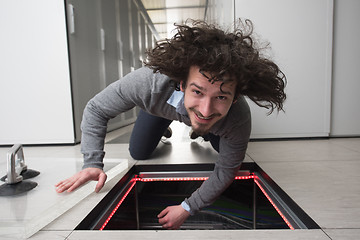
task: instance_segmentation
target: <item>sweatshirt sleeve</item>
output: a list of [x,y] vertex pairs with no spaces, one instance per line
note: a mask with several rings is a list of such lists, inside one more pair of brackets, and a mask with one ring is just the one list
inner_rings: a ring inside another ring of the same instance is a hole
[[82,134],[81,143],[81,151],[84,157],[84,163],[83,168],[93,167],[98,168],[103,168],[103,159],[105,154],[104,149],[104,144],[107,128],[108,121],[112,118],[137,106],[143,109],[151,109],[154,103],[151,98],[156,95],[156,91],[158,91],[154,85],[155,82],[167,81],[167,77],[159,74],[155,74],[148,68],[141,68],[127,75],[121,79],[111,84],[99,93],[88,102],[84,110],[81,125]]
[[190,214],[194,214],[201,209],[212,204],[233,181],[242,163],[245,156],[251,130],[251,125],[250,112],[246,116],[246,120],[240,126],[232,125],[232,127],[227,127],[225,135],[226,136],[220,137],[219,150],[219,155],[214,170],[206,181],[188,198],[184,200],[190,207]]

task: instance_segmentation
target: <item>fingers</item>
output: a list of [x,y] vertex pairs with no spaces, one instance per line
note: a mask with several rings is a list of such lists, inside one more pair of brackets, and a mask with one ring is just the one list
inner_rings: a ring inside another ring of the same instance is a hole
[[70,182],[70,178],[68,179],[66,179],[60,182],[55,185],[56,189],[57,192],[60,193],[61,193],[68,189],[71,184]]
[[166,217],[165,217],[169,211],[168,208],[165,208],[164,210],[159,213],[157,217],[160,219],[158,220],[160,225],[161,225],[165,228],[166,228],[165,226],[167,222],[168,221]]
[[60,182],[55,185],[56,191],[56,192],[60,193],[64,191],[62,186],[64,182],[65,181],[62,181]]
[[169,211],[168,208],[165,208],[164,210],[160,212],[160,215],[159,213],[157,217],[159,218],[163,218],[168,212]]
[[175,225],[172,223],[171,223],[169,219],[166,218],[168,217],[163,217],[165,218],[159,219],[159,224],[162,225],[162,226],[164,229],[173,230],[179,229],[180,226]]
[[75,175],[72,177],[67,179],[60,182],[56,185],[57,189],[55,190],[59,193],[61,193],[65,191],[70,192],[77,188],[78,187],[82,184],[83,184],[85,180],[80,177],[76,175]]
[[159,220],[158,221],[161,226],[166,229],[173,230],[177,229],[177,228],[172,222],[170,215],[171,207],[166,207],[158,216]]
[[88,181],[88,180],[82,177],[81,177],[77,179],[76,180],[71,182],[72,183],[69,183],[68,187],[67,192],[71,192],[80,186]]
[[57,187],[62,184],[63,181],[58,182],[60,183],[55,184],[55,187]]
[[67,188],[65,182],[66,181],[63,181],[55,185],[56,189],[55,188],[56,192],[61,193],[65,191],[66,189],[67,191]]
[[98,182],[96,186],[95,191],[97,193],[101,190],[104,185],[107,178],[107,175],[105,173],[101,173],[103,174],[100,174]]
[[177,205],[175,206],[170,206],[163,210],[158,216],[159,220],[159,224],[161,224],[163,228],[168,229],[179,229],[180,227],[189,216],[191,214],[185,210],[181,205]]
[[61,181],[55,185],[56,189],[56,192],[61,193],[65,191],[70,192],[74,191],[76,189],[85,183],[90,180],[97,180],[98,182],[95,188],[95,192],[99,192],[100,190],[104,185],[107,178],[106,174],[101,169],[93,168],[87,168],[77,173],[71,177],[62,181]]
[[162,224],[162,227],[167,229],[168,227],[169,229],[168,219],[165,217],[161,218],[160,217],[158,221],[161,226]]

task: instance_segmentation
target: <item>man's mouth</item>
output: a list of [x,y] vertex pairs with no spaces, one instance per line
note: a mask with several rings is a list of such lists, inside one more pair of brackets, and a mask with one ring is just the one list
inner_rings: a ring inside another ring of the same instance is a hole
[[211,114],[210,116],[206,117],[204,116],[199,112],[193,109],[192,110],[194,114],[197,119],[204,123],[207,122],[207,123],[211,121],[213,119],[218,116],[220,116],[220,114]]
[[195,113],[198,118],[204,120],[209,120],[213,117],[212,116],[208,117],[204,117],[200,116],[199,115]]

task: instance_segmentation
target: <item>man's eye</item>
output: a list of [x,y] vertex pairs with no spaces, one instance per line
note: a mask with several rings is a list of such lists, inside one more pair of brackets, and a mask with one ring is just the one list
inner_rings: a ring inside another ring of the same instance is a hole
[[200,95],[201,93],[201,92],[197,90],[193,90],[193,91],[196,95]]
[[225,96],[218,96],[217,98],[220,100],[226,100],[228,98]]

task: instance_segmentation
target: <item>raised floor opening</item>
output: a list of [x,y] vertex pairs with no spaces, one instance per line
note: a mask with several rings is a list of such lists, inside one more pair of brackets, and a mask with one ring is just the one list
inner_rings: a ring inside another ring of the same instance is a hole
[[[193,164],[189,165],[138,165],[133,167],[114,187],[107,195],[84,219],[75,230],[161,230],[162,226],[158,222],[157,215],[168,206],[179,204],[202,184],[208,178],[214,166],[213,164]],[[195,229],[199,230],[252,229],[312,229],[320,227],[255,163],[244,163],[233,183],[224,192],[213,204],[203,209],[195,215],[189,217],[180,228],[186,230]]]

